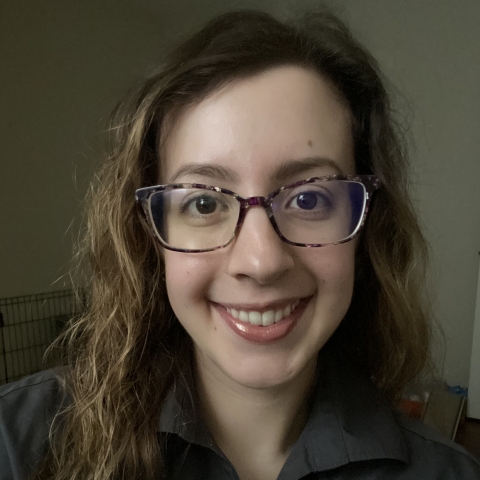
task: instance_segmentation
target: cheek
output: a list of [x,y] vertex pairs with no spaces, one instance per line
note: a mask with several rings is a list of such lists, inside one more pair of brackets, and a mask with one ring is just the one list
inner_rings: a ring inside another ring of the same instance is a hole
[[314,252],[310,251],[310,268],[313,275],[316,279],[320,294],[326,295],[330,302],[340,304],[347,309],[352,297],[355,274],[355,257],[356,243],[353,241],[338,245],[334,245],[327,247],[323,247]]
[[178,319],[183,323],[184,317],[189,310],[201,300],[205,299],[213,277],[214,269],[214,263],[201,254],[189,254],[180,252],[164,251],[166,284],[169,300],[174,311]]

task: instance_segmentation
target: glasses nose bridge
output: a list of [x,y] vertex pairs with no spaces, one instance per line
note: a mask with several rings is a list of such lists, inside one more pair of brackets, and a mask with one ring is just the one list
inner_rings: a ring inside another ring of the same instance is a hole
[[265,212],[270,222],[276,231],[276,229],[272,218],[273,214],[271,207],[271,201],[269,197],[259,196],[253,196],[255,197],[241,198],[241,204],[242,206],[239,221],[237,227],[237,233],[240,228],[243,224],[248,210],[252,207],[261,207]]
[[253,197],[249,197],[244,199],[244,208],[247,209],[253,206],[260,206],[264,208],[267,206],[267,201],[266,203],[267,198],[262,196],[255,196]]
[[272,213],[271,205],[271,201],[270,197],[258,196],[252,196],[254,197],[242,198],[242,204],[243,216],[244,218],[248,210],[252,207],[262,207],[265,211],[269,219],[271,219]]

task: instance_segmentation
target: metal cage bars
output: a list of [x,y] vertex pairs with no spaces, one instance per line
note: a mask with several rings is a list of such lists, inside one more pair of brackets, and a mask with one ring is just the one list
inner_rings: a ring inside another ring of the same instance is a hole
[[44,293],[4,298],[0,298],[0,385],[14,381],[54,365],[58,359],[53,354],[46,363],[43,358],[46,350],[59,334],[70,319],[82,313],[86,307],[86,290],[75,291],[70,289]]

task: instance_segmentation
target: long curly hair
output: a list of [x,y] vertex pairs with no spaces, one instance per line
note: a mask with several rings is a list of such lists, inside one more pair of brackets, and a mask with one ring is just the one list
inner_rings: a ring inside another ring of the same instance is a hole
[[406,385],[418,376],[429,360],[430,324],[424,297],[427,248],[408,196],[408,160],[401,142],[401,130],[395,124],[385,85],[375,60],[351,35],[345,24],[324,10],[290,22],[282,22],[265,13],[256,11],[239,11],[218,16],[169,55],[158,69],[134,89],[115,111],[109,131],[111,148],[91,187],[87,228],[82,249],[91,266],[89,311],[69,327],[63,339],[66,370],[65,385],[70,401],[55,421],[48,455],[36,478],[67,480],[150,479],[163,477],[162,445],[157,434],[158,419],[164,400],[176,377],[192,375],[192,342],[175,317],[167,298],[162,255],[154,239],[140,220],[133,193],[138,187],[155,185],[162,156],[162,143],[179,112],[230,82],[282,65],[294,65],[313,70],[331,81],[350,106],[357,174],[376,174],[381,182],[358,245],[354,293],[349,312],[332,339],[364,369],[386,401],[394,407]]

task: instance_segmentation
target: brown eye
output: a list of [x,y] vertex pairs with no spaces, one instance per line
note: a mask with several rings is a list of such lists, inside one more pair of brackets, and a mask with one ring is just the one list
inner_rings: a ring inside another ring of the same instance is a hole
[[215,211],[217,206],[217,202],[211,197],[207,196],[203,196],[198,198],[197,198],[195,202],[195,207],[198,212],[199,213],[203,215],[211,214]]
[[221,194],[203,193],[189,198],[181,205],[180,214],[190,217],[208,217],[227,212],[229,208],[228,204]]

